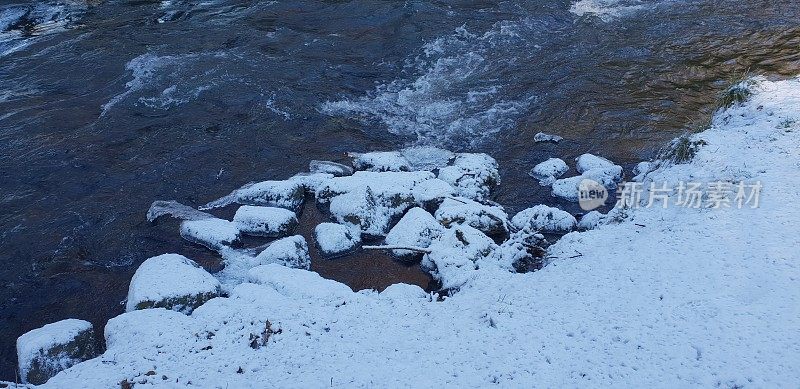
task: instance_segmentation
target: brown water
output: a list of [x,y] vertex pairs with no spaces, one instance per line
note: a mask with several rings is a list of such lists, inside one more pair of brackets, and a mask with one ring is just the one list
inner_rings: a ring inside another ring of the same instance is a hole
[[[553,155],[568,159],[585,152],[601,154],[627,166],[653,156],[666,142],[710,116],[717,94],[747,70],[772,76],[793,76],[800,67],[800,4],[793,1],[622,1],[639,6],[607,21],[568,13],[569,1],[444,1],[424,2],[310,1],[262,2],[217,0],[208,2],[174,1],[170,4],[147,1],[112,2],[86,5],[75,2],[1,3],[0,12],[0,248],[0,379],[14,379],[14,339],[24,331],[67,317],[87,319],[99,326],[121,311],[129,279],[138,264],[152,255],[179,251],[214,271],[219,260],[206,250],[179,240],[176,221],[147,224],[144,215],[152,200],[174,199],[189,205],[200,205],[250,181],[285,178],[305,169],[310,159],[342,160],[345,152],[395,148],[416,143],[489,153],[499,160],[503,182],[495,198],[512,212],[537,203],[557,204],[576,212],[573,205],[555,201],[526,174],[533,165]],[[395,263],[377,252],[346,259],[313,262],[314,270],[356,288],[382,287],[396,279],[425,284],[424,273]],[[559,144],[534,144],[531,137],[540,130],[567,138]],[[307,214],[302,228],[310,228],[317,216]]]

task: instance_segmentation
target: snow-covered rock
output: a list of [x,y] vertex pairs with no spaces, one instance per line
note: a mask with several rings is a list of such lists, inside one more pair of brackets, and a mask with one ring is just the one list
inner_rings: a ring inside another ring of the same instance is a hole
[[484,263],[494,259],[494,252],[498,247],[493,240],[478,230],[466,225],[457,225],[446,230],[439,238],[435,239],[429,247],[431,251],[423,257],[422,264],[423,268],[427,269],[433,277],[441,282],[443,289],[458,289],[465,285],[473,276],[480,263]]
[[221,286],[218,280],[193,261],[181,255],[175,254],[165,254],[150,258],[143,262],[136,271],[130,283],[127,298],[126,311],[153,308],[164,308],[188,314],[207,301],[221,294]]
[[557,179],[569,170],[569,168],[565,162],[558,158],[551,158],[538,164],[530,171],[529,175],[538,180],[541,186],[546,186],[551,185]]
[[29,331],[18,338],[16,343],[20,377],[23,383],[39,385],[44,383],[59,372],[68,368],[78,363],[95,357],[99,354],[96,349],[94,331],[91,323],[83,320],[73,319],[66,319]]
[[131,311],[122,314],[109,320],[104,329],[104,335],[107,351],[113,353],[124,353],[129,351],[129,345],[135,343],[139,347],[154,350],[163,349],[166,344],[169,352],[181,352],[177,344],[186,343],[193,327],[193,316],[188,316],[175,311],[162,308],[147,309]]
[[313,194],[323,185],[329,180],[335,176],[333,174],[325,173],[299,173],[286,180],[300,184],[304,188],[306,192]]
[[552,185],[552,195],[558,197],[571,201],[578,201],[581,182],[585,180],[591,180],[601,185],[608,190],[613,190],[622,179],[623,175],[623,170],[621,166],[617,165],[605,158],[589,154],[583,154],[576,159],[576,167],[580,175],[556,180]]
[[500,183],[500,177],[497,162],[492,158],[486,154],[478,153],[462,153],[457,155],[452,165],[439,169],[438,178],[448,183],[457,190],[457,195],[479,201],[488,199],[492,190]]
[[548,142],[557,143],[564,139],[560,136],[543,133],[544,132],[540,132],[534,135],[534,142]]
[[199,244],[213,250],[219,250],[237,241],[239,238],[240,231],[236,224],[227,220],[216,218],[207,218],[209,219],[191,220],[186,220],[180,223],[180,236],[193,243]]
[[482,232],[491,237],[495,237],[504,238],[508,236],[508,216],[501,206],[482,204],[472,200],[463,198],[446,198],[442,203],[435,213],[435,217],[440,223],[446,227],[456,224],[468,225]]
[[283,208],[256,206],[242,206],[236,211],[233,222],[240,232],[250,235],[270,237],[279,237],[288,235],[291,231],[297,227],[297,218],[294,212]]
[[278,207],[292,210],[296,212],[302,207],[305,193],[305,187],[303,181],[296,179],[290,179],[281,181],[265,181],[246,185],[226,196],[205,205],[201,209],[210,209],[222,207],[235,203],[246,205],[252,205]]
[[311,260],[309,255],[307,242],[303,236],[299,235],[295,235],[277,240],[273,242],[255,257],[254,265],[277,264],[291,268],[304,269],[310,269]]
[[[417,202],[414,188],[423,182],[435,179],[431,172],[385,172],[381,173],[360,171],[351,176],[335,178],[326,183],[317,193],[317,203],[323,208],[327,206],[331,214],[339,223],[356,226],[365,234],[372,236],[382,236],[386,234],[394,222],[407,210],[414,206]],[[417,195],[426,194],[425,200],[429,198],[430,190],[418,190]]]
[[361,243],[360,232],[352,227],[336,223],[321,223],[315,227],[314,234],[314,238],[318,247],[324,256],[329,257],[340,255],[352,251]]
[[250,282],[269,286],[285,296],[295,299],[326,300],[346,300],[351,298],[355,295],[349,287],[341,283],[323,278],[318,273],[300,269],[293,269],[274,264],[269,264],[253,268],[248,273]]
[[574,216],[567,212],[556,208],[545,205],[538,205],[519,212],[512,219],[512,223],[519,231],[528,227],[536,231],[547,232],[568,232],[575,228],[577,222]]
[[326,161],[312,160],[309,164],[309,171],[312,173],[319,173],[330,174],[337,177],[346,176],[352,175],[354,171],[351,167],[338,163],[330,161]]
[[579,221],[576,227],[581,230],[588,230],[593,229],[602,224],[607,220],[607,215],[603,214],[598,211],[591,211],[584,215]]
[[[430,245],[432,241],[440,236],[445,229],[431,214],[418,206],[409,210],[391,230],[386,236],[385,243],[392,246],[408,246],[426,248]],[[415,256],[419,253],[408,250],[399,250],[391,250],[395,255],[403,257],[411,256]]]
[[433,171],[449,165],[455,157],[455,153],[450,151],[434,147],[426,146],[416,146],[403,149],[399,152],[408,163],[412,171]]
[[430,296],[425,290],[417,285],[414,285],[402,283],[397,283],[389,286],[380,293],[381,298],[385,298],[398,300],[415,299],[426,298]]
[[353,158],[353,164],[356,170],[362,171],[379,172],[407,172],[412,170],[408,160],[398,151],[389,151],[385,152],[352,153],[348,154]]
[[548,243],[543,235],[529,227],[523,229],[512,233],[508,240],[501,243],[495,253],[498,263],[507,268],[512,268],[519,272],[526,272],[535,270],[542,265],[545,249]]
[[445,198],[455,196],[456,191],[450,184],[439,179],[431,179],[419,183],[412,188],[412,195],[417,203],[417,204],[424,208],[429,210],[436,209],[442,202]]

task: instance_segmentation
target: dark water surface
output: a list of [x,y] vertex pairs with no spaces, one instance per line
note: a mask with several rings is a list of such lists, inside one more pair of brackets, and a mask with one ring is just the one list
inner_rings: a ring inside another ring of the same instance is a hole
[[[709,118],[717,94],[746,71],[774,76],[795,75],[800,67],[800,3],[793,1],[598,1],[580,4],[605,6],[602,18],[570,12],[570,1],[324,1],[76,1],[0,2],[0,307],[0,379],[14,379],[14,340],[23,332],[66,317],[87,319],[99,326],[121,311],[129,280],[137,265],[150,256],[168,252],[181,252],[212,270],[219,266],[212,253],[179,240],[176,222],[146,223],[145,213],[152,200],[171,199],[198,206],[250,181],[285,178],[305,169],[310,159],[344,160],[344,153],[423,144],[489,153],[499,160],[503,182],[496,199],[512,212],[537,203],[560,204],[526,175],[531,166],[551,156],[571,158],[585,152],[601,154],[627,166],[653,156],[667,141]],[[355,288],[386,286],[389,281],[428,282],[418,271],[364,258],[334,262],[315,261],[314,268]],[[534,144],[532,137],[540,130],[567,138],[559,144]]]

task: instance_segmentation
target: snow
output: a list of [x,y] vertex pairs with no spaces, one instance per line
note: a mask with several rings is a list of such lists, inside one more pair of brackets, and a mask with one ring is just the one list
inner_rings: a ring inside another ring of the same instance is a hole
[[[408,246],[426,248],[431,244],[432,240],[441,235],[445,228],[429,213],[422,208],[416,207],[409,210],[391,230],[386,236],[385,243],[392,246]],[[415,252],[407,250],[391,250],[396,256],[406,256],[416,254]]]
[[616,188],[618,182],[622,180],[623,176],[623,170],[621,166],[615,164],[607,159],[590,154],[583,154],[576,159],[576,167],[580,175],[562,179],[555,180],[552,185],[552,195],[558,197],[574,202],[578,201],[581,182],[585,180],[590,180],[600,184],[608,190],[612,190]]
[[800,287],[800,236],[796,228],[800,210],[793,206],[800,193],[800,125],[793,124],[800,116],[800,80],[759,81],[749,101],[716,114],[711,128],[693,137],[707,141],[688,164],[661,164],[647,175],[643,184],[688,181],[761,181],[764,185],[758,208],[696,209],[676,206],[620,209],[612,221],[588,231],[568,233],[547,250],[547,264],[537,272],[514,274],[493,254],[501,250],[482,233],[465,225],[452,228],[433,244],[425,262],[454,293],[445,299],[387,298],[378,293],[351,293],[346,286],[305,271],[270,264],[252,269],[250,283],[236,286],[230,296],[212,299],[188,316],[137,313],[125,328],[141,328],[141,335],[116,337],[103,356],[78,364],[52,378],[46,387],[109,388],[129,379],[141,386],[176,387],[192,384],[207,387],[363,387],[367,386],[478,387],[794,387],[800,380]]
[[275,237],[285,236],[297,226],[297,219],[294,212],[283,208],[252,206],[242,206],[236,211],[233,222],[240,232],[245,234],[258,236]]
[[337,177],[344,176],[353,175],[353,170],[351,167],[338,163],[330,161],[323,161],[313,160],[309,162],[309,172],[314,173],[330,174]]
[[490,193],[496,186],[500,184],[500,177],[497,163],[493,158],[486,154],[478,153],[474,154],[468,153],[461,153],[456,155],[453,165],[445,167],[439,170],[438,178],[448,183],[455,188],[459,196],[466,197],[475,200],[485,200],[489,198]]
[[309,269],[311,260],[308,251],[308,246],[305,238],[300,235],[296,235],[276,240],[255,257],[255,264],[280,264],[288,267],[302,269]]
[[430,244],[431,253],[424,255],[421,265],[428,269],[433,277],[441,282],[443,289],[458,289],[464,286],[476,276],[481,262],[488,262],[494,260],[494,252],[498,247],[490,238],[478,230],[466,225],[457,225],[448,229]]
[[175,254],[163,254],[146,260],[137,269],[130,283],[126,305],[126,312],[157,306],[175,310],[180,312],[189,313],[198,305],[215,296],[219,295],[221,286],[219,281],[193,261],[181,255]]
[[218,250],[234,242],[238,241],[240,232],[236,224],[227,220],[216,218],[208,218],[210,219],[190,220],[186,220],[181,223],[180,228],[180,235],[185,239],[193,243],[199,244],[213,250]]
[[408,163],[412,171],[433,171],[449,165],[455,159],[455,154],[451,151],[429,146],[418,146],[402,149],[400,152],[402,156]]
[[[69,355],[64,352],[53,355],[53,351],[76,341],[79,336],[93,329],[92,324],[84,320],[72,319],[65,319],[30,331],[19,337],[16,344],[19,364],[19,372],[24,382],[28,382],[29,372],[33,369],[55,372],[65,369],[81,361],[77,355]],[[30,382],[38,384],[42,382]]]
[[398,300],[429,298],[429,294],[425,292],[422,288],[416,285],[412,285],[401,283],[393,284],[389,286],[380,293],[380,297],[384,298]]
[[360,232],[351,227],[335,223],[321,223],[315,227],[314,236],[316,243],[324,255],[330,257],[346,253],[354,249],[361,243]]
[[591,211],[584,215],[579,221],[576,228],[583,230],[589,230],[595,228],[606,221],[607,215],[602,214],[598,211]]
[[305,191],[304,182],[299,179],[291,179],[280,181],[265,181],[246,185],[236,190],[227,196],[211,202],[202,207],[201,210],[213,209],[226,206],[233,203],[237,203],[245,205],[253,205],[279,207],[289,209],[294,211],[298,211],[303,203]]
[[376,172],[406,172],[411,171],[411,167],[408,161],[399,151],[389,151],[387,152],[349,153],[353,159],[353,163],[356,170]]
[[[414,206],[416,202],[414,187],[425,181],[435,179],[431,172],[365,172],[359,171],[352,176],[335,178],[331,180],[317,192],[317,202],[323,205],[328,204],[330,212],[337,222],[356,226],[365,234],[373,236],[381,236],[386,234],[394,221],[398,218],[408,209]],[[430,197],[426,191],[416,191],[426,199]]]
[[539,181],[540,185],[545,186],[551,185],[556,179],[560,177],[570,169],[565,162],[558,158],[549,158],[549,159],[538,164],[529,172],[531,176]]
[[547,142],[558,143],[564,139],[561,136],[548,134],[541,132],[540,132],[534,135],[534,142]]
[[476,202],[466,198],[459,198],[458,197],[445,199],[435,213],[435,217],[439,222],[448,227],[454,224],[461,224],[473,227],[490,236],[504,237],[508,235],[508,216],[502,207],[497,205],[487,205]]
[[567,232],[575,228],[577,222],[574,216],[567,212],[556,208],[540,204],[517,213],[512,219],[511,223],[519,230],[529,227],[535,230],[543,232]]
[[345,301],[351,299],[353,295],[352,290],[344,284],[323,278],[314,272],[300,269],[293,269],[275,264],[268,264],[251,269],[249,273],[250,281],[257,284],[268,285],[284,296],[296,299],[312,299]]

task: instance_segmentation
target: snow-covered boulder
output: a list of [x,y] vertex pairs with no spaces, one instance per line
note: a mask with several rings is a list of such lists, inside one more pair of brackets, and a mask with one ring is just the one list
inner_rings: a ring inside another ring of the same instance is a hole
[[[404,212],[412,207],[417,203],[414,190],[416,186],[426,181],[435,179],[431,172],[385,172],[381,173],[360,171],[351,176],[335,178],[326,183],[317,193],[317,202],[323,209],[327,207],[334,219],[340,223],[357,226],[363,234],[371,236],[382,236],[386,234],[391,226]],[[416,191],[421,194],[427,191]]]
[[443,201],[441,205],[435,213],[435,217],[440,223],[446,227],[456,224],[465,224],[477,229],[482,232],[491,237],[498,237],[504,240],[508,235],[508,216],[501,206],[482,204],[466,198],[448,198]]
[[306,192],[313,194],[325,183],[330,179],[334,178],[334,174],[324,173],[299,173],[286,180],[300,184]]
[[569,168],[565,162],[558,158],[551,158],[538,164],[529,172],[529,175],[538,180],[541,186],[547,186],[551,184],[569,170]]
[[538,132],[538,133],[534,135],[534,142],[538,143],[543,142],[548,142],[557,143],[564,139],[561,136],[543,133],[544,132]]
[[[386,236],[385,243],[392,246],[408,246],[426,248],[430,245],[433,240],[437,238],[443,233],[445,229],[430,213],[419,207],[415,207],[408,211],[392,229]],[[414,251],[398,249],[392,251],[395,255],[403,257],[415,257],[418,253]]]
[[600,225],[605,223],[607,219],[607,215],[601,213],[597,211],[591,211],[584,215],[577,224],[577,228],[581,230],[588,230],[593,229]]
[[[162,308],[139,310],[124,313],[109,320],[104,329],[104,336],[107,350],[122,353],[130,352],[131,346],[135,345],[139,350],[146,349],[166,349],[170,352],[181,352],[172,347],[183,345],[189,345],[185,342],[190,336],[194,337],[197,332],[193,330],[193,317],[196,312],[189,316],[170,310]],[[163,347],[167,344],[171,347]]]
[[315,227],[314,234],[314,238],[318,247],[324,256],[331,257],[347,253],[353,250],[361,243],[360,232],[352,227],[336,223],[321,223]]
[[312,160],[309,164],[309,171],[312,173],[319,173],[330,174],[337,177],[346,176],[352,175],[354,171],[352,167],[338,163],[330,161],[326,161]]
[[429,248],[430,252],[424,256],[421,264],[433,277],[441,282],[444,289],[458,289],[467,283],[474,274],[480,263],[485,263],[489,261],[495,261],[494,252],[498,247],[493,240],[478,230],[466,225],[458,225],[448,229],[437,239],[433,241]]
[[575,228],[577,222],[574,216],[567,212],[556,208],[545,205],[538,205],[519,212],[512,219],[512,224],[519,230],[530,228],[536,231],[547,232],[568,232]]
[[526,272],[536,270],[542,265],[542,260],[545,254],[545,248],[548,243],[543,235],[527,226],[526,228],[512,233],[509,239],[503,242],[495,252],[498,261],[503,267],[512,268],[518,272]]
[[576,167],[580,175],[557,180],[552,184],[552,195],[558,197],[571,201],[578,201],[581,184],[584,180],[590,180],[603,186],[608,190],[615,189],[623,176],[623,170],[621,166],[615,164],[607,159],[590,154],[583,154],[576,159]]
[[497,162],[492,158],[486,154],[478,153],[462,153],[457,155],[452,165],[439,169],[438,178],[448,183],[455,188],[459,196],[466,197],[475,200],[483,200],[488,199],[492,190],[500,184],[500,177]]
[[184,220],[180,226],[180,236],[193,243],[199,244],[213,250],[219,250],[235,242],[239,239],[239,230],[235,224],[227,220],[216,218],[207,218],[209,219],[191,220]]
[[274,237],[287,236],[297,225],[297,218],[294,212],[283,208],[254,206],[241,206],[236,212],[233,221],[238,230],[245,234],[259,236]]
[[83,361],[96,357],[98,353],[95,344],[95,338],[92,324],[84,320],[72,319],[66,319],[29,331],[18,338],[16,343],[20,377],[23,383],[38,385],[43,384],[57,373]]
[[353,158],[353,164],[356,170],[362,171],[379,172],[407,172],[412,170],[408,160],[398,151],[389,151],[385,152],[352,153],[348,154]]
[[269,286],[286,296],[298,300],[308,299],[317,300],[345,300],[356,296],[349,287],[341,283],[323,278],[318,273],[300,269],[292,269],[274,264],[269,264],[253,268],[248,273],[249,282]]
[[450,151],[434,147],[426,146],[415,146],[402,149],[400,152],[408,163],[412,171],[433,171],[449,165],[455,159],[455,153]]
[[193,261],[181,255],[175,254],[165,254],[150,258],[143,262],[136,271],[130,283],[127,299],[126,308],[128,312],[141,309],[156,308],[164,308],[188,314],[207,301],[221,294],[221,286],[218,280]]
[[385,298],[399,300],[417,299],[429,297],[428,293],[422,288],[417,285],[414,285],[402,283],[397,283],[389,286],[380,293],[380,297]]
[[418,205],[428,210],[433,210],[439,207],[439,206],[445,198],[455,196],[457,191],[449,184],[439,179],[431,179],[419,183],[415,185],[412,191],[412,195]]
[[298,212],[302,206],[305,194],[305,187],[301,181],[302,180],[291,179],[280,181],[266,181],[248,184],[226,196],[205,205],[200,209],[210,209],[222,207],[235,203],[246,205],[271,206],[289,209]]
[[310,269],[311,260],[309,254],[307,242],[303,236],[296,235],[276,240],[255,257],[255,264],[259,265],[270,264],[276,264],[292,268],[303,269]]

